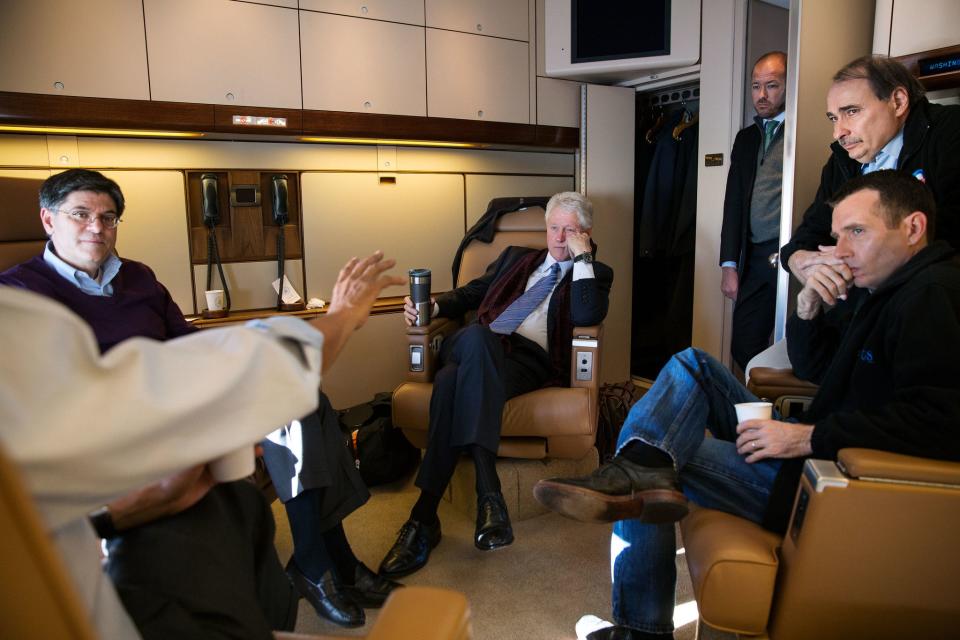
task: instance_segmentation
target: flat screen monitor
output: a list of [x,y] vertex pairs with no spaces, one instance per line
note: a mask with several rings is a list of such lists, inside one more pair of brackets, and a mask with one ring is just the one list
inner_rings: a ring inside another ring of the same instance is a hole
[[607,60],[615,60],[666,55],[670,53],[670,0],[647,0],[632,2],[598,2],[594,0],[571,0],[571,63],[580,63]]
[[700,58],[701,16],[701,0],[545,0],[545,73],[549,77],[605,82],[628,81],[665,70],[682,69],[698,63]]

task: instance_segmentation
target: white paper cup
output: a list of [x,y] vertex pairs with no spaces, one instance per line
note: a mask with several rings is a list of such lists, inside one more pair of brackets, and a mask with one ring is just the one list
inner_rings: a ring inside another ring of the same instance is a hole
[[208,311],[220,311],[225,309],[225,299],[224,290],[209,290],[205,292]]
[[748,402],[744,403],[735,404],[738,423],[741,423],[747,420],[758,419],[772,419],[772,403],[768,402]]
[[219,482],[229,482],[245,478],[253,474],[255,467],[255,455],[254,446],[251,444],[237,449],[210,462],[211,475]]

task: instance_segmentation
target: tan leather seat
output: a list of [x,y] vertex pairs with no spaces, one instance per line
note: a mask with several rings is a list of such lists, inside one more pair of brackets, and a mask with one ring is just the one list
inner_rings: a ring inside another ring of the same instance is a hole
[[[810,460],[806,464],[786,537],[780,537],[742,518],[710,509],[695,508],[680,524],[683,543],[702,622],[716,629],[776,640],[871,638],[943,638],[955,636],[960,618],[960,589],[956,586],[960,557],[954,550],[960,534],[960,464],[863,449],[843,449],[837,462]],[[776,399],[775,388],[790,394],[811,393],[816,387],[795,379],[789,371],[762,372],[758,379],[754,370],[751,376],[752,389],[758,396]]]
[[[83,607],[59,555],[53,546],[15,465],[0,448],[0,577],[0,639],[41,638],[45,640],[96,640],[97,636],[87,613]],[[464,595],[450,590],[411,586],[397,591],[391,595],[366,638],[372,640],[467,640],[472,637],[469,605]],[[275,636],[283,640],[320,640],[333,637],[280,633]]]
[[[509,400],[504,407],[499,455],[506,457],[539,459],[548,457],[582,459],[594,445],[597,425],[598,401],[599,340],[603,331],[601,326],[574,328],[570,387],[541,389]],[[463,325],[461,320],[435,319],[428,327],[408,327],[408,349],[420,349],[426,356],[422,371],[408,371],[407,380],[396,389],[393,396],[393,421],[414,445],[424,449],[427,442],[429,404],[436,364],[435,359],[440,343]],[[544,211],[539,207],[531,207],[524,210],[504,215],[498,221],[493,242],[489,244],[474,240],[464,251],[456,286],[461,285],[483,274],[486,269],[507,246],[521,246],[540,249],[546,247]],[[593,358],[592,375],[589,380],[576,380],[576,360],[578,352],[589,352]]]
[[44,180],[22,178],[0,177],[0,199],[3,203],[4,212],[0,217],[0,272],[42,253],[47,237],[40,220],[38,200],[38,192]]

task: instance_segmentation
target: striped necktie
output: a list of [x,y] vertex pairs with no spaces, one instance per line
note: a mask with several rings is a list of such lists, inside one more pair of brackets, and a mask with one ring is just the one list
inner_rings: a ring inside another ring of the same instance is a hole
[[538,281],[529,289],[504,310],[489,326],[494,333],[508,335],[514,333],[531,312],[537,308],[547,297],[553,289],[557,281],[560,270],[560,263],[554,263],[551,267],[549,273]]

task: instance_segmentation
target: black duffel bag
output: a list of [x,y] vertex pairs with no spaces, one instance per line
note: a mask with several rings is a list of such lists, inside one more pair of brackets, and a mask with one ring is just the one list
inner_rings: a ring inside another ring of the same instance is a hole
[[396,481],[406,476],[420,462],[420,450],[409,443],[401,430],[392,424],[391,413],[392,393],[388,392],[376,393],[372,401],[351,407],[340,411],[340,422],[361,477],[368,487]]

